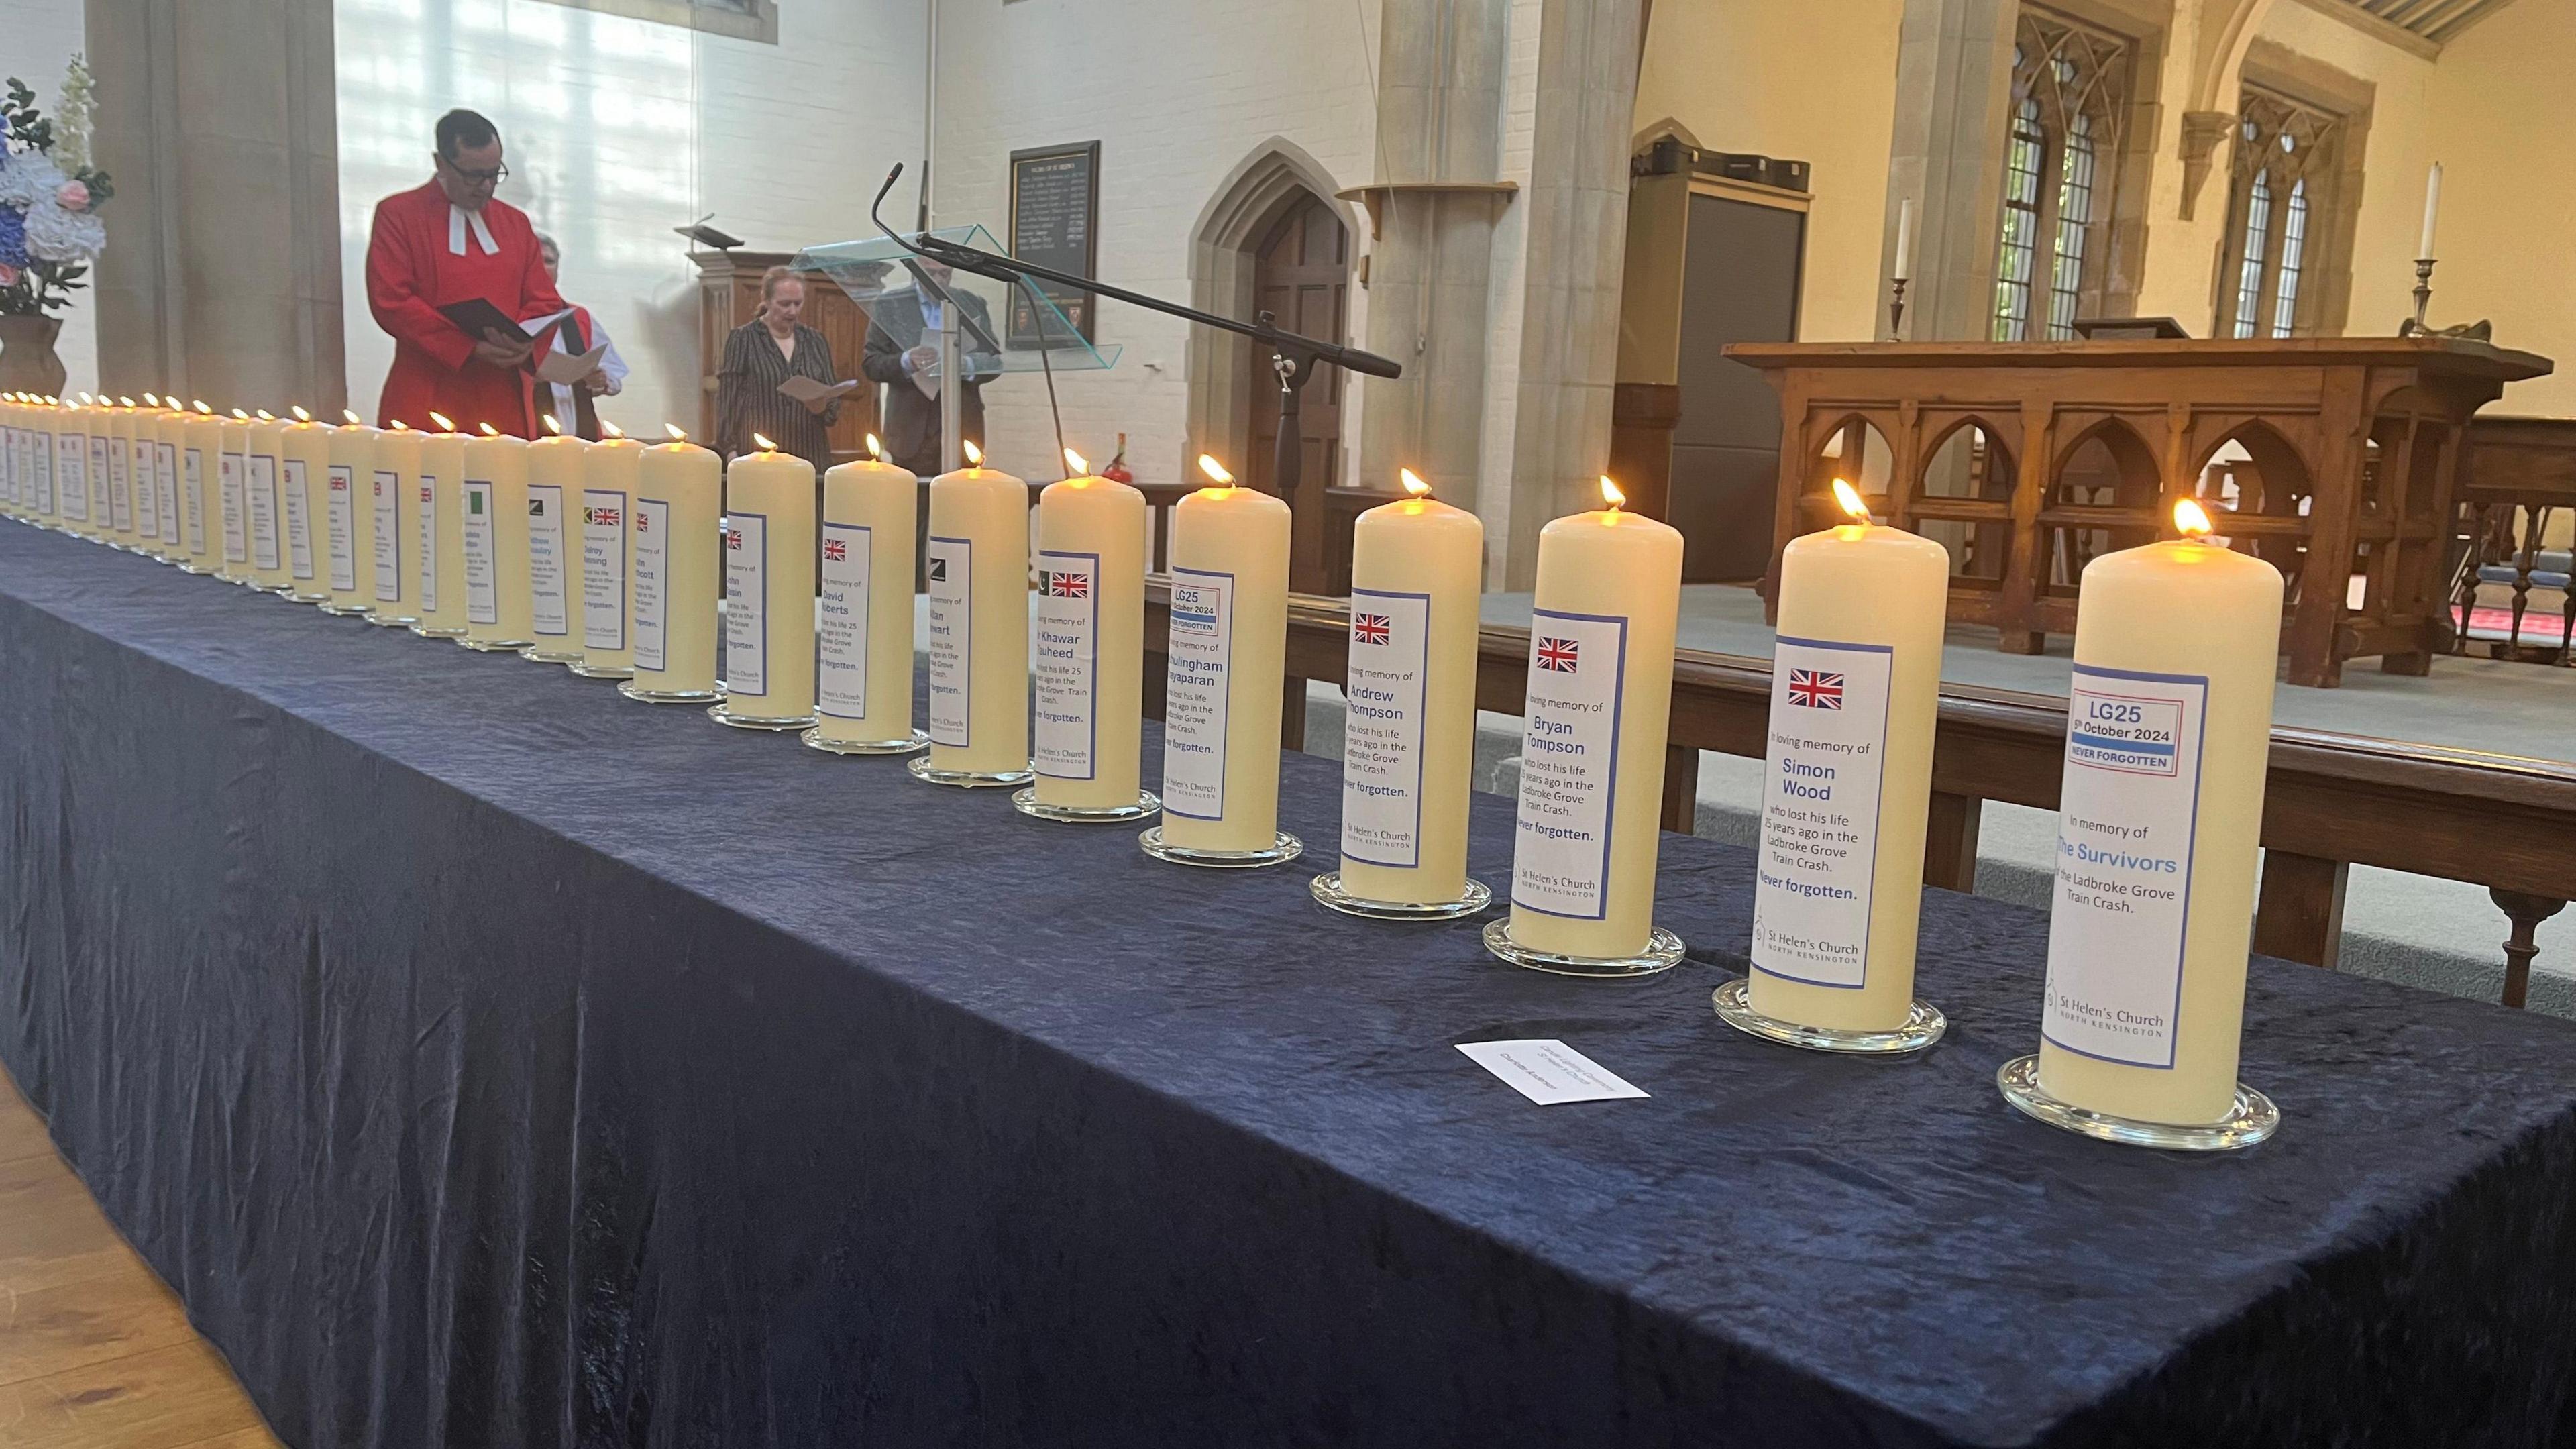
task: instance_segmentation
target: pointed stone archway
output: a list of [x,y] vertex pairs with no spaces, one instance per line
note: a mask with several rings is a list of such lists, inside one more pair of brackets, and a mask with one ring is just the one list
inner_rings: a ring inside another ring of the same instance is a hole
[[[1347,237],[1358,237],[1357,220],[1348,204],[1336,199],[1337,184],[1328,171],[1302,148],[1279,136],[1255,146],[1225,177],[1202,212],[1192,233],[1191,304],[1221,315],[1250,321],[1256,307],[1258,252],[1284,218],[1305,205],[1321,204],[1339,220]],[[1187,345],[1188,438],[1178,477],[1196,477],[1194,458],[1201,452],[1213,453],[1247,476],[1254,431],[1253,388],[1258,370],[1268,367],[1248,340],[1204,327],[1192,327]]]

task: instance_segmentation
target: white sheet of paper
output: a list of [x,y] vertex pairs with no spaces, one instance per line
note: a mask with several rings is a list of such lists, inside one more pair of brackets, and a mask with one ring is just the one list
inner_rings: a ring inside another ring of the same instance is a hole
[[1456,1048],[1537,1105],[1617,1099],[1645,1098],[1649,1095],[1562,1042],[1554,1039],[1528,1039],[1461,1044]]
[[548,353],[536,363],[536,372],[541,380],[554,384],[571,385],[596,370],[608,348],[604,343],[585,352],[570,355],[559,349]]
[[911,382],[925,398],[936,401],[940,398],[940,369],[934,364],[911,373]]

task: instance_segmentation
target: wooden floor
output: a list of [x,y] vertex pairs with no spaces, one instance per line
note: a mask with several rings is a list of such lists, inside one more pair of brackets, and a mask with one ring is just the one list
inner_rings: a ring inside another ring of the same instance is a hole
[[178,1300],[116,1232],[51,1145],[42,1121],[0,1073],[0,1445],[10,1449],[271,1449],[277,1445],[219,1355],[193,1331]]

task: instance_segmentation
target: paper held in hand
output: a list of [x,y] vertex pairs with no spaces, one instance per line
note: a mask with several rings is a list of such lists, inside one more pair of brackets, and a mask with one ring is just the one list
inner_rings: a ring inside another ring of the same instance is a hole
[[835,400],[853,391],[861,385],[857,380],[847,380],[826,384],[802,375],[791,375],[777,386],[777,391],[801,403]]
[[534,369],[538,378],[546,383],[566,385],[573,384],[597,371],[608,349],[608,345],[604,343],[585,352],[572,353],[561,350],[550,351],[535,360]]

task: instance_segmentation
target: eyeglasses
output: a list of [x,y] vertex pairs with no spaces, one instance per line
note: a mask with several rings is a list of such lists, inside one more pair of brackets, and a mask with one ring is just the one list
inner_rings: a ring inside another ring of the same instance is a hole
[[468,183],[496,186],[510,178],[511,172],[506,165],[486,170],[476,170],[460,167],[452,160],[441,156],[441,161]]

